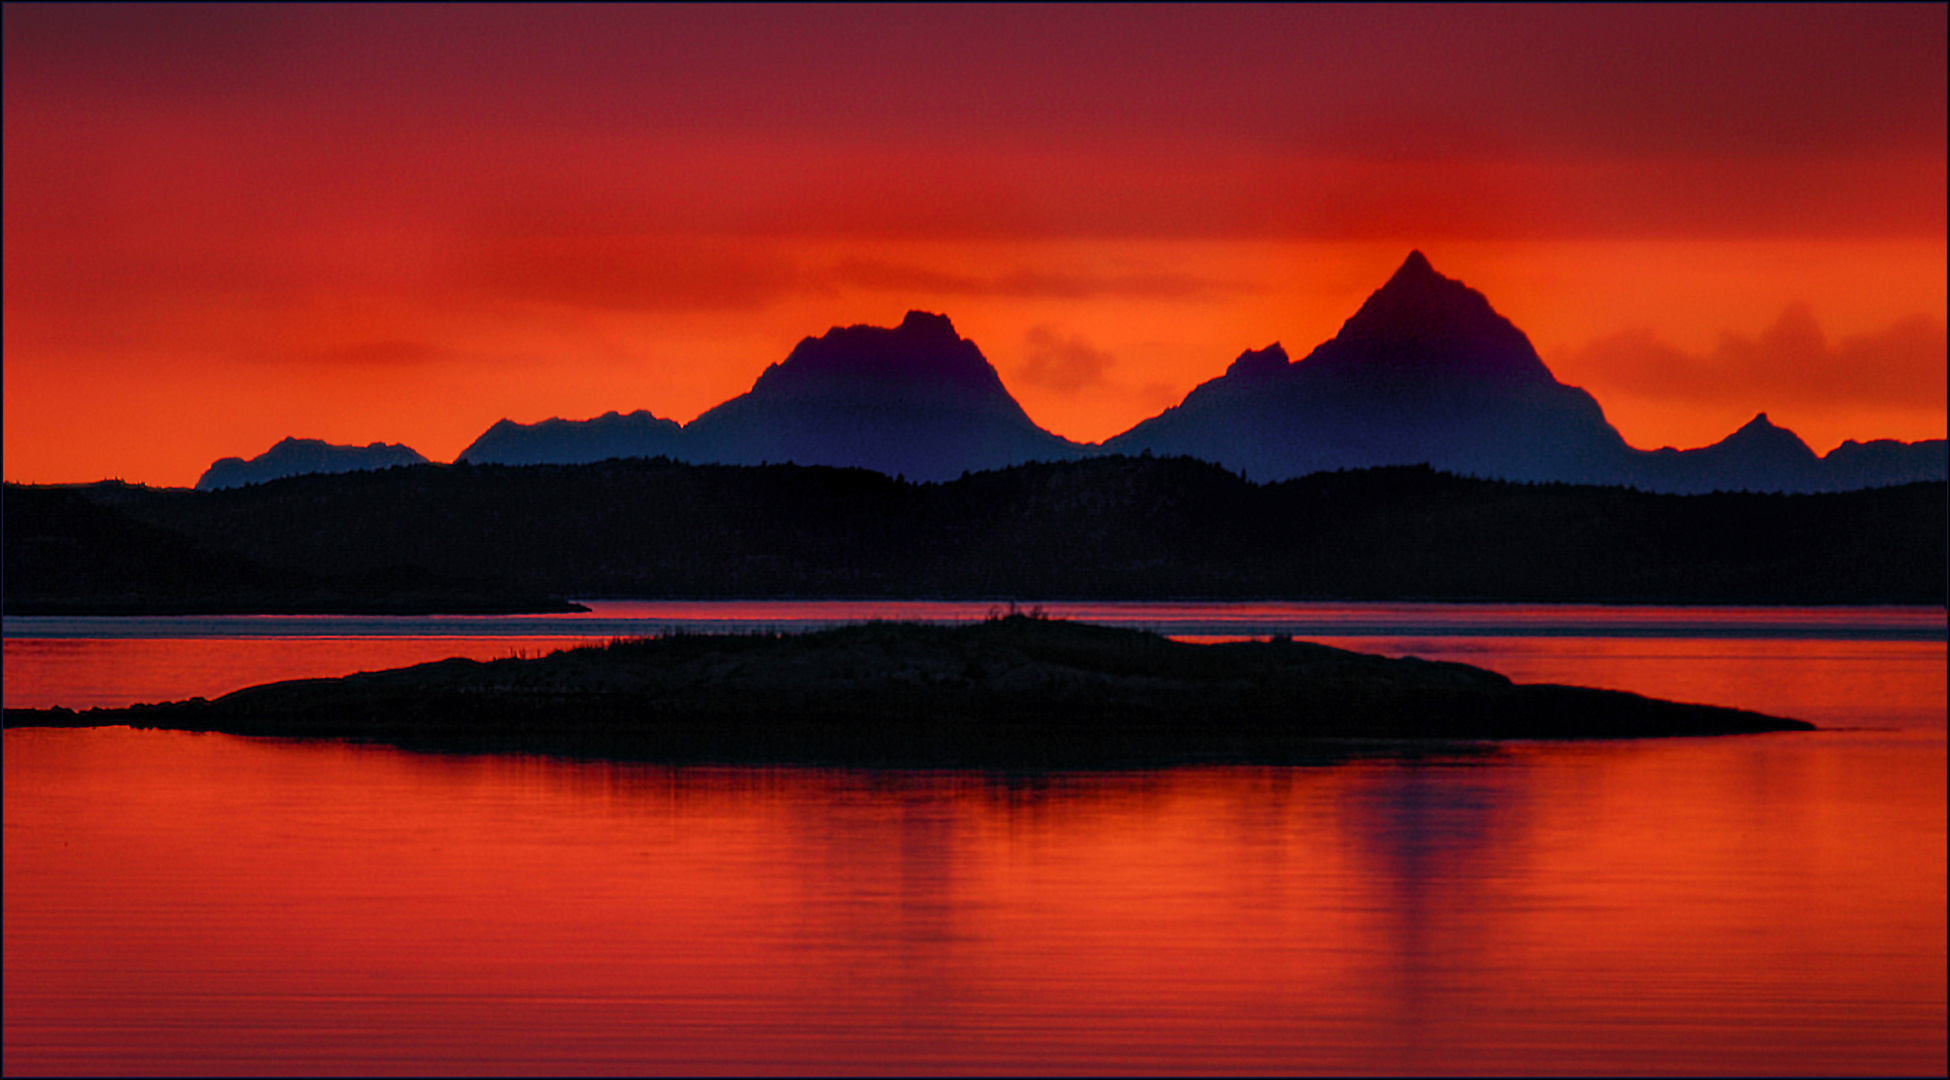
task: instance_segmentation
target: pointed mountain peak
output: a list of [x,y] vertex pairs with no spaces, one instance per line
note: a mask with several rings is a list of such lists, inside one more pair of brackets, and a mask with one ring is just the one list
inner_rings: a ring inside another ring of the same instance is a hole
[[1761,412],[1746,424],[1715,446],[1748,452],[1769,451],[1796,459],[1813,460],[1817,456],[1795,432],[1772,423],[1765,412]]
[[1414,250],[1381,288],[1373,293],[1343,328],[1340,337],[1397,336],[1405,330],[1472,329],[1468,324],[1500,320],[1484,296],[1461,282],[1441,275],[1419,250]]
[[1556,382],[1524,334],[1495,310],[1481,293],[1436,271],[1423,253],[1415,249],[1381,288],[1370,295],[1330,344],[1339,355],[1332,365],[1349,369],[1369,369],[1511,383],[1552,383]]
[[1290,366],[1290,358],[1281,345],[1276,342],[1263,349],[1244,351],[1228,368],[1224,375],[1253,378],[1282,373]]
[[1410,252],[1403,263],[1390,278],[1389,285],[1420,278],[1444,280],[1440,274],[1436,272],[1427,258],[1418,248]]

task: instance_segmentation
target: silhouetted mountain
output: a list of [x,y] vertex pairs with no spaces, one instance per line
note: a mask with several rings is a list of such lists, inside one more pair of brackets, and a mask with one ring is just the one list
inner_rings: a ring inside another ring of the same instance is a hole
[[684,428],[682,457],[691,461],[748,464],[769,462],[862,467],[919,480],[939,480],[1034,460],[1058,460],[1079,457],[1085,449],[1036,426],[1013,398],[975,344],[958,336],[948,318],[913,310],[896,329],[860,325],[830,330],[824,337],[803,339],[784,362],[767,367],[750,391],[703,413]]
[[1640,453],[1629,474],[1630,481],[1642,489],[1686,493],[1743,490],[1806,492],[1824,490],[1821,459],[1793,432],[1775,425],[1762,413],[1727,438],[1708,447],[1684,451],[1669,449]]
[[502,418],[458,455],[457,462],[480,464],[573,464],[634,457],[681,456],[681,426],[672,420],[658,418],[644,409],[623,416],[613,411],[588,421],[574,421],[554,418],[527,426]]
[[1827,490],[1852,490],[1866,487],[1944,479],[1950,472],[1950,443],[1940,439],[1906,443],[1885,439],[1862,443],[1849,439],[1822,458]]
[[1880,445],[1872,452],[1838,450],[1831,460],[1818,459],[1796,435],[1759,418],[1722,442],[1695,450],[1640,451],[1628,446],[1587,392],[1557,382],[1523,333],[1495,311],[1481,294],[1436,272],[1420,252],[1412,252],[1400,268],[1329,341],[1295,364],[1278,345],[1244,354],[1222,376],[1195,388],[1182,403],[1105,442],[1105,451],[1188,455],[1243,471],[1253,479],[1277,480],[1325,470],[1425,463],[1443,471],[1502,479],[1631,485],[1662,492],[1844,490],[1950,477],[1950,459],[1942,442]]
[[904,483],[862,468],[693,466],[656,458],[569,466],[434,466],[305,478],[221,492],[158,491],[104,483],[79,490],[101,505],[261,565],[349,576],[391,567],[418,567],[439,578],[486,578],[540,594],[575,597],[898,597],[1163,599],[1167,598],[1695,603],[1943,603],[1946,571],[1945,484],[1937,482],[1827,495],[1657,495],[1614,487],[1521,484],[1460,478],[1417,467],[1326,473],[1257,486],[1218,466],[1189,459],[1115,457],[1016,466],[939,484]]
[[1684,450],[1633,451],[1620,479],[1643,490],[1688,494],[1724,491],[1803,493],[1848,491],[1922,481],[1944,480],[1950,473],[1950,445],[1941,439],[1907,444],[1884,439],[1865,444],[1849,441],[1820,458],[1794,433],[1771,422],[1764,412],[1724,440],[1706,447]]
[[1615,482],[1626,445],[1587,393],[1556,382],[1521,331],[1495,312],[1481,294],[1435,272],[1421,252],[1413,252],[1388,282],[1367,300],[1336,336],[1294,364],[1278,346],[1242,355],[1224,376],[1197,387],[1183,403],[1104,443],[1106,451],[1193,456],[1244,471],[1252,479],[1275,480],[1326,470],[1426,463],[1443,471],[1524,480]]
[[[644,411],[524,425],[501,419],[460,454],[460,463],[569,464],[662,456],[696,463],[828,465],[871,469],[895,477],[937,481],[1033,461],[1059,461],[1110,453],[1191,456],[1264,481],[1334,470],[1420,464],[1461,475],[1513,480],[1618,485],[1668,493],[1837,491],[1950,478],[1950,443],[1846,443],[1824,459],[1763,415],[1718,444],[1690,450],[1638,450],[1627,445],[1588,392],[1557,382],[1522,331],[1494,310],[1482,294],[1440,274],[1416,250],[1329,340],[1295,363],[1279,344],[1241,354],[1222,376],[1197,386],[1181,403],[1096,447],[1072,443],[1034,424],[972,341],[960,338],[947,317],[912,310],[896,329],[857,325],[802,340],[784,361],[767,367],[750,389],[682,426]],[[289,438],[256,460],[219,460],[198,482],[200,491],[300,474],[371,469],[425,460],[403,446],[339,447]]]
[[427,459],[405,445],[374,442],[364,447],[330,444],[320,440],[287,437],[258,457],[247,460],[234,457],[224,458],[213,463],[197,482],[196,490],[208,491],[265,482],[289,476],[316,473],[340,473],[428,463]]

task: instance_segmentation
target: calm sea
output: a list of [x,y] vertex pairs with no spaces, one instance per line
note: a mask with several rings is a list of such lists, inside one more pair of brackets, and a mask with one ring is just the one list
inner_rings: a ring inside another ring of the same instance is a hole
[[[1444,746],[1322,767],[1043,774],[687,768],[537,758],[428,755],[371,747],[103,728],[5,732],[5,1073],[831,1072],[1944,1073],[1946,1069],[1946,635],[1943,609],[1682,609],[1379,605],[1051,605],[1050,612],[1210,639],[1284,632],[1357,649],[1473,662],[1519,679],[1603,686],[1807,718],[1823,731],[1720,739]],[[6,620],[6,704],[127,704],[464,654],[488,658],[670,627],[795,628],[868,617],[979,619],[990,604],[612,605],[583,616],[512,619]]]

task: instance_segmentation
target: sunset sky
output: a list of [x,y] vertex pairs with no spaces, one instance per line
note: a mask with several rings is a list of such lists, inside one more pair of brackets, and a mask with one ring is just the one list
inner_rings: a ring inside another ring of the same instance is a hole
[[1524,328],[1560,380],[1589,389],[1634,446],[1702,446],[1764,411],[1824,452],[1846,438],[1945,436],[1946,7],[1419,7],[79,8],[8,5],[4,12],[5,186],[4,474],[9,481],[191,483],[216,457],[258,455],[283,436],[403,443],[445,462],[501,417],[527,422],[643,408],[682,421],[741,391],[804,336],[851,323],[894,325],[909,308],[942,312],[979,345],[1035,421],[1074,440],[1100,441],[1173,404],[1245,350],[1280,340],[1296,358],[1329,336],[1415,247]]

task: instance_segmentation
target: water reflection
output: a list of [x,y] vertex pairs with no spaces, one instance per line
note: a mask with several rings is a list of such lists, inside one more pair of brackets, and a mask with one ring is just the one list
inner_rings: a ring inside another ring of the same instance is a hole
[[[537,758],[410,754],[383,748],[106,729],[5,732],[5,1073],[53,1072],[778,1071],[1504,1072],[1945,1072],[1945,649],[1931,641],[1468,637],[1444,634],[1331,643],[1482,664],[1521,680],[1575,682],[1798,716],[1825,727],[1814,734],[1618,743],[1440,747],[1309,767],[1030,774],[678,768]],[[200,654],[217,673],[272,657],[279,644],[180,641],[163,669]],[[127,642],[74,643],[110,672]],[[8,640],[8,702],[22,678]]]
[[1042,775],[675,768],[526,758],[419,755],[379,748],[105,729],[6,732],[6,1071],[871,1071],[882,1070],[1928,1072],[1944,1066],[1944,760],[1940,744],[1858,733],[1583,746],[1553,744],[1322,767]]
[[[1743,639],[1736,617],[1749,609],[1616,609],[1582,637],[1559,630],[1542,636],[1512,635],[1532,617],[1570,619],[1562,612],[1508,605],[1451,605],[1416,615],[1433,633],[1314,634],[1309,639],[1354,650],[1452,660],[1488,667],[1523,682],[1553,681],[1628,690],[1669,698],[1748,708],[1822,723],[1824,715],[1859,718],[1864,677],[1923,681],[1941,693],[1945,652],[1940,609],[1782,609]],[[392,631],[369,637],[247,635],[193,636],[198,620],[178,620],[167,636],[49,637],[13,636],[27,620],[7,620],[4,696],[7,707],[107,707],[221,694],[270,681],[338,676],[462,656],[482,660],[546,652],[605,640],[600,637],[472,633],[450,636],[404,632],[419,623],[395,620]],[[1345,633],[1358,614],[1401,621],[1407,617],[1386,605],[1346,606],[1344,620],[1324,629]],[[1200,618],[1246,620],[1251,614],[1207,609]],[[1241,633],[1187,635],[1186,640],[1237,640]],[[1128,623],[1142,624],[1140,605],[1122,613]],[[270,619],[282,626],[302,622],[303,617],[236,617]],[[640,634],[655,625],[625,622]],[[1681,636],[1656,636],[1661,627]]]
[[253,685],[289,679],[334,677],[435,661],[456,656],[485,661],[512,656],[533,656],[579,645],[601,643],[602,638],[548,637],[408,636],[294,638],[253,636],[237,638],[207,637],[5,638],[4,705],[11,708],[122,707],[133,703],[212,698]]

